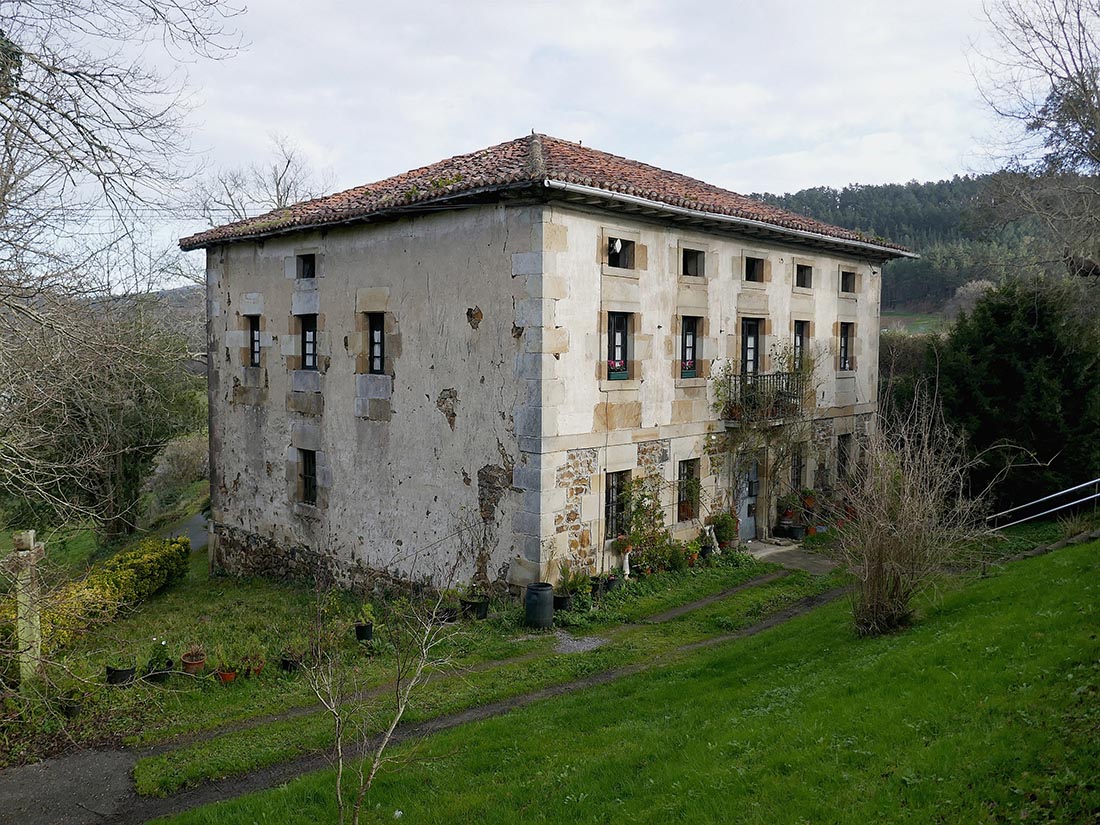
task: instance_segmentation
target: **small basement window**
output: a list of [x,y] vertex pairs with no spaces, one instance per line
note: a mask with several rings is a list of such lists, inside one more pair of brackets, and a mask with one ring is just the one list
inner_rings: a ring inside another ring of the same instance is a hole
[[856,273],[853,271],[841,271],[841,278],[840,291],[843,293],[856,293]]
[[694,277],[701,278],[705,277],[705,268],[706,254],[703,250],[687,249],[682,249],[682,275],[686,277]]
[[296,277],[299,279],[312,279],[316,277],[316,254],[303,254],[297,256],[297,264]]
[[609,268],[635,269],[635,241],[613,237],[609,237],[607,261]]
[[796,264],[796,286],[802,288],[812,288],[813,270],[811,265]]
[[764,282],[764,259],[746,256],[745,259],[745,268],[744,277],[745,281],[756,282]]

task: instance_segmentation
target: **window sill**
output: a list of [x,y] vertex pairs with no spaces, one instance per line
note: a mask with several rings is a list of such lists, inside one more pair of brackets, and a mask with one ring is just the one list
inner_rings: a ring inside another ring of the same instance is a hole
[[707,384],[707,378],[703,377],[694,377],[690,378],[679,378],[675,379],[674,384],[675,388],[692,388],[705,387]]
[[798,294],[812,296],[813,294],[813,287],[807,287],[793,286],[792,289],[793,294]]
[[743,288],[751,289],[763,290],[767,288],[767,282],[755,281],[750,281],[742,279],[741,284]]
[[856,374],[856,369],[849,369],[847,370],[836,370],[836,378],[854,378]]
[[680,275],[678,278],[678,282],[683,285],[706,286],[707,282],[707,278],[704,276],[690,276]]
[[845,300],[853,302],[856,302],[858,298],[858,293],[839,292],[839,297],[841,300]]
[[602,392],[627,391],[639,391],[642,382],[638,379],[600,379],[599,384],[599,390]]
[[604,276],[619,277],[637,280],[639,277],[639,269],[628,269],[616,267],[612,267],[607,264],[601,264],[601,271]]
[[317,520],[321,519],[321,511],[317,506],[298,501],[293,502],[293,511],[295,515],[306,519]]

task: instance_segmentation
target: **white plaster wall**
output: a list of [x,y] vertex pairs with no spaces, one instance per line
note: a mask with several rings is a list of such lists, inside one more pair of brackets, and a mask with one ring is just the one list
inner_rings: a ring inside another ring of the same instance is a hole
[[[214,247],[208,253],[212,372],[210,390],[214,474],[213,519],[282,544],[299,544],[336,554],[344,564],[392,568],[412,576],[437,575],[460,543],[449,537],[461,512],[478,518],[478,468],[518,461],[519,453],[513,418],[526,393],[513,368],[523,342],[513,335],[514,307],[528,298],[528,277],[513,277],[513,256],[537,253],[541,240],[540,210],[485,206],[390,222]],[[401,351],[394,359],[390,420],[369,420],[358,414],[356,360],[366,337],[356,331],[356,311],[383,306],[394,318]],[[250,380],[241,360],[240,311],[253,312],[262,307],[265,325],[262,385],[268,392],[261,404],[232,403],[235,384]],[[294,504],[292,476],[297,442],[315,441],[325,460],[319,469],[327,503],[315,509]],[[288,361],[298,350],[290,319],[292,308],[308,312],[314,305],[319,315],[319,378],[288,370]],[[521,496],[511,490],[503,495],[495,515],[499,527],[487,573],[495,579],[498,566],[514,554],[511,522]],[[287,276],[286,261],[302,251],[320,255],[315,291]],[[309,389],[312,381],[323,395],[323,411],[319,416],[289,412],[287,406],[290,389]],[[453,389],[458,397],[454,431],[436,405],[442,390]],[[467,320],[467,310],[477,306],[483,317],[476,331]]]

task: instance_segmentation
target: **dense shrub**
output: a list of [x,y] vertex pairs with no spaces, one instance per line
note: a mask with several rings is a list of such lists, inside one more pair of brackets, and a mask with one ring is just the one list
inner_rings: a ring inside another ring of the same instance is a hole
[[[121,552],[97,567],[83,580],[71,583],[44,595],[41,622],[44,650],[48,652],[64,647],[80,634],[94,625],[112,620],[122,609],[136,606],[184,575],[187,571],[190,542],[187,536],[169,539],[148,538]],[[15,609],[14,601],[9,599],[0,604],[0,644],[9,650],[13,632]]]

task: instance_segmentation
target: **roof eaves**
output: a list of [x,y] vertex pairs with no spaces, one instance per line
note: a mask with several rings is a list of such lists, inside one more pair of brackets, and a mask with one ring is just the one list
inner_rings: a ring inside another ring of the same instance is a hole
[[686,205],[691,202],[682,199],[682,206],[589,185],[551,179],[546,179],[544,185],[551,189],[643,207],[678,215],[764,230],[794,237],[804,241],[838,245],[860,249],[887,258],[920,258],[918,254],[905,249],[795,228],[760,220],[699,209]]

